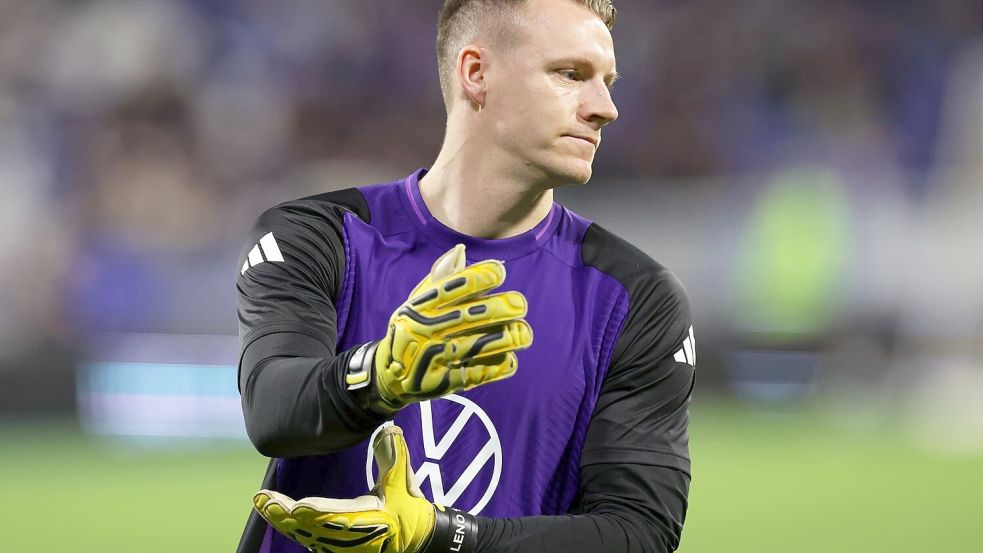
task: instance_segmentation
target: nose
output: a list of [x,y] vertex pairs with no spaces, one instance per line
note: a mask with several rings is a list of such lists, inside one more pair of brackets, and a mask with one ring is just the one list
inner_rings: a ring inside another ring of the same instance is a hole
[[611,96],[610,89],[601,81],[594,81],[593,86],[587,87],[589,90],[587,93],[582,106],[583,114],[583,118],[594,125],[598,129],[612,122],[618,118],[618,111]]

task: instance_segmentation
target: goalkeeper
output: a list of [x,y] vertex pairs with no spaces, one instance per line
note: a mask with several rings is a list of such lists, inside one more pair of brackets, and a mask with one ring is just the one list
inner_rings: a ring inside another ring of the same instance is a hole
[[433,166],[392,182],[332,192],[282,204],[260,216],[239,261],[237,283],[241,346],[239,384],[248,435],[259,451],[272,459],[239,545],[239,552],[429,553],[516,552],[667,552],[678,547],[686,510],[690,476],[687,409],[694,378],[695,350],[687,298],[672,273],[620,238],[553,201],[554,187],[588,182],[602,127],[618,118],[609,90],[617,76],[611,33],[615,11],[607,0],[446,0],[438,28],[438,63],[448,118],[444,144]]

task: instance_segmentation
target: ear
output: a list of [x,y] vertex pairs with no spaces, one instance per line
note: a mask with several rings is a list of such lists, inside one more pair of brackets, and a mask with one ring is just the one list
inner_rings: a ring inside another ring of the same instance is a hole
[[460,51],[457,59],[458,79],[462,86],[463,92],[474,110],[484,106],[487,86],[486,75],[488,64],[488,52],[482,48],[469,44]]

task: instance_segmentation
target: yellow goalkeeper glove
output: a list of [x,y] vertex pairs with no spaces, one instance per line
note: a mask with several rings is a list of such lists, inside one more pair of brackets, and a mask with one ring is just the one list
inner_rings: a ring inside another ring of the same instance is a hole
[[516,350],[528,348],[532,342],[532,329],[523,318],[527,312],[527,302],[522,294],[515,291],[486,294],[502,285],[506,275],[504,264],[497,260],[485,260],[466,266],[465,247],[459,244],[438,258],[428,275],[413,289],[408,298],[393,314],[389,322],[387,336],[380,341],[364,345],[352,356],[346,381],[349,390],[369,388],[368,406],[378,413],[392,414],[411,402],[435,398],[512,376],[517,368]]
[[275,491],[262,490],[253,497],[254,506],[261,516],[277,530],[311,551],[321,553],[471,553],[477,544],[477,525],[473,516],[454,509],[433,504],[426,500],[413,480],[413,472],[402,430],[396,426],[389,426],[380,431],[373,444],[374,454],[379,470],[379,480],[370,494],[353,499],[334,499],[311,497],[296,501]]

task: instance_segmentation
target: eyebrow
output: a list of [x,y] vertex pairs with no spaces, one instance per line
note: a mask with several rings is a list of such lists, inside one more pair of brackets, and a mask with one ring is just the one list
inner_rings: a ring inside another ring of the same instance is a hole
[[612,88],[613,86],[621,77],[620,73],[616,70],[612,73],[608,73],[605,75],[605,79],[608,89]]

